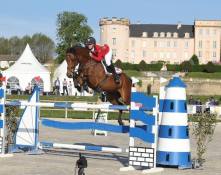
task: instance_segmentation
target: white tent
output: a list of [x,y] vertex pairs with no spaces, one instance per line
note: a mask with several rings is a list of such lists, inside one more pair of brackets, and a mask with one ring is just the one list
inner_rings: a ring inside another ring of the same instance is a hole
[[65,60],[56,68],[56,69],[54,73],[53,80],[53,84],[58,77],[60,81],[60,93],[63,93],[62,81],[63,82],[65,78],[68,82],[69,85],[70,81],[72,85],[72,89],[70,90],[73,92],[68,95],[86,96],[90,96],[93,94],[90,94],[85,91],[83,93],[79,93],[75,87],[74,89],[73,80],[72,78],[68,78],[66,75],[67,69],[67,64]]
[[33,86],[36,82],[42,86],[44,92],[50,92],[51,90],[50,76],[50,72],[42,65],[41,65],[33,54],[31,50],[29,45],[27,44],[25,49],[20,57],[13,65],[3,72],[3,75],[6,76],[7,83],[11,82],[11,85],[16,84],[14,83],[18,84],[23,92],[30,82]]

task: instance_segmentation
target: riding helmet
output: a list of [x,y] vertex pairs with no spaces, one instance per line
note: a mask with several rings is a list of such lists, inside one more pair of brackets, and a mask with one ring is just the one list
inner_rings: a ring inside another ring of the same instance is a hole
[[87,38],[87,39],[85,43],[85,45],[96,44],[96,41],[94,37],[91,37]]

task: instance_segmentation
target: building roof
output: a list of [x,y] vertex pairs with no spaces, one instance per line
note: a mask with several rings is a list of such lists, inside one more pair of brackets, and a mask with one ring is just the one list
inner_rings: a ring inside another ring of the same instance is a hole
[[0,55],[0,61],[16,61],[17,60],[17,56],[15,55]]
[[178,29],[178,25],[159,24],[131,24],[129,25],[130,33],[130,37],[142,37],[143,33],[143,32],[147,32],[148,36],[146,37],[153,37],[154,32],[159,32],[157,33],[163,32],[168,33],[166,32],[170,32],[172,33],[177,32],[179,38],[183,38],[186,32],[190,34],[190,38],[193,38],[194,36],[194,25],[181,25],[180,29],[179,27]]

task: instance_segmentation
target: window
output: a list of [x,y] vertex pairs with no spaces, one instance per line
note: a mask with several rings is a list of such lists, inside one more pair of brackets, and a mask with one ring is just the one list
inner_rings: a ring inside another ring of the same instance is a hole
[[154,32],[154,37],[158,37],[158,33],[156,32]]
[[142,44],[143,47],[146,47],[146,41],[143,41]]
[[210,30],[208,28],[206,31],[207,36],[208,35],[210,35]]
[[116,45],[116,38],[112,38],[112,44],[115,45]]
[[167,37],[171,37],[171,33],[169,32],[167,32]]
[[143,32],[142,35],[142,37],[147,37],[147,32]]
[[177,38],[178,37],[178,33],[176,32],[173,33],[174,38]]
[[170,105],[170,110],[174,110],[174,102],[171,102]]
[[202,41],[201,39],[199,42],[199,46],[198,44],[199,48],[202,48],[202,44],[203,46]]
[[213,55],[213,57],[216,57],[216,52],[214,50]]
[[213,48],[216,49],[216,41],[213,41]]
[[167,59],[171,58],[170,57],[170,53],[168,51],[167,55]]
[[163,59],[163,55],[164,55],[161,51],[160,55],[160,59]]
[[203,35],[203,29],[199,29],[199,35]]
[[189,33],[185,33],[185,38],[189,38],[190,36],[190,34]]
[[188,48],[189,44],[189,42],[187,41],[185,41],[185,48]]
[[160,35],[160,37],[165,37],[165,33],[163,32],[161,32]]
[[132,40],[131,43],[132,47],[135,47],[135,40]]
[[184,58],[187,59],[188,59],[188,52],[185,52],[184,54]]
[[142,55],[143,58],[147,57],[146,56],[146,52],[147,51],[143,50]]
[[170,47],[170,41],[167,41],[167,47]]
[[202,51],[199,51],[198,54],[199,57],[202,57]]
[[213,32],[214,35],[216,35],[216,29],[214,29]]
[[112,53],[113,57],[116,57],[117,55],[117,50],[116,49],[112,49]]
[[177,41],[174,41],[174,47],[177,47]]
[[131,56],[134,60],[135,56],[135,52],[136,51],[132,50],[131,55]]
[[154,41],[154,47],[157,47],[157,41]]

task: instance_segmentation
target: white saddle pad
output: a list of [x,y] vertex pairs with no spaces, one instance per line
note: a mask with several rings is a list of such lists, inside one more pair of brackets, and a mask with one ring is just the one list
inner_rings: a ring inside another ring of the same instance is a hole
[[[115,67],[115,70],[117,74],[121,74],[122,73],[122,69],[121,69],[117,67]],[[103,62],[101,62],[104,68],[106,74],[113,74],[109,72],[108,72],[105,65],[104,66]]]

